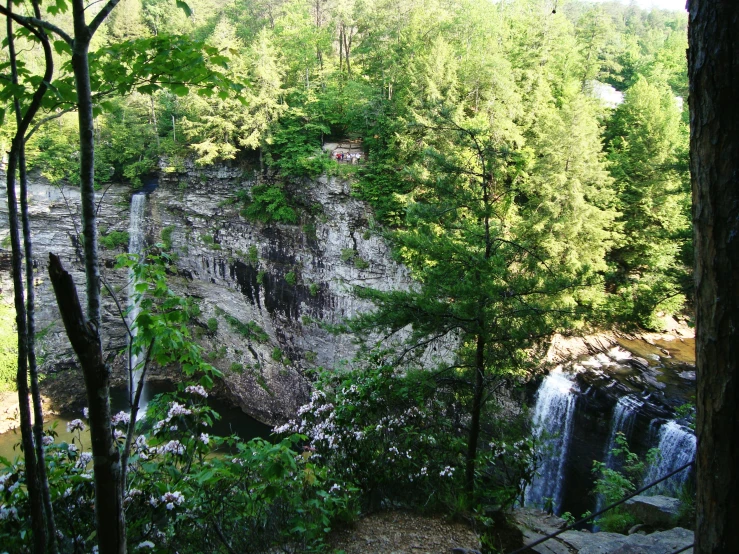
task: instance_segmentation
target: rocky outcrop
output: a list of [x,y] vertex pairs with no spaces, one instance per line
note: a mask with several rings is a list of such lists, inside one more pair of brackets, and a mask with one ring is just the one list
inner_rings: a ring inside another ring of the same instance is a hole
[[[692,531],[678,527],[665,531],[657,532],[646,535],[638,533],[627,535],[617,533],[580,531],[568,530],[529,550],[540,554],[669,554],[693,544],[694,537]],[[550,516],[540,510],[521,509],[514,511],[514,517],[524,536],[524,544],[530,544],[565,527],[565,521],[555,516]],[[692,547],[684,552],[692,553]]]
[[681,503],[678,499],[662,495],[646,496],[641,495],[632,498],[626,501],[625,506],[626,511],[632,515],[643,524],[652,528],[666,528],[672,526],[679,517]]
[[[66,337],[46,269],[50,252],[57,254],[77,285],[81,302],[85,301],[83,266],[80,262],[82,255],[78,235],[80,198],[78,189],[74,187],[56,187],[37,177],[29,185],[29,209],[33,239],[37,330],[39,337],[37,354],[41,363],[42,371],[48,376],[64,373],[75,367],[74,354]],[[126,230],[128,225],[129,187],[113,186],[98,193],[97,198],[100,229],[107,232],[114,230]],[[126,346],[126,332],[118,308],[110,295],[104,293],[102,314],[104,325],[104,345],[113,363],[117,353]],[[117,291],[124,289],[127,278],[127,273],[112,270],[115,263],[115,255],[122,250],[101,250],[101,270],[112,290]],[[7,202],[0,202],[0,242],[4,245],[0,252],[0,259],[9,258]],[[3,296],[12,296],[13,292],[9,266],[0,263],[0,288]],[[0,173],[0,196],[6,197],[6,181],[4,173]]]
[[[253,223],[241,216],[243,193],[253,187],[253,176],[237,168],[222,167],[202,169],[189,166],[181,173],[162,173],[157,187],[148,187],[145,225],[148,244],[162,243],[173,255],[176,266],[170,281],[176,293],[197,299],[202,310],[193,330],[209,354],[210,361],[221,370],[231,397],[247,412],[263,422],[275,423],[291,417],[308,396],[311,370],[336,367],[353,357],[357,347],[349,336],[332,334],[327,327],[370,307],[367,302],[356,299],[350,290],[355,284],[388,290],[409,286],[407,270],[391,260],[385,241],[370,230],[371,213],[367,205],[353,198],[349,182],[327,177],[286,186],[301,218],[298,225]],[[49,251],[58,254],[79,285],[84,282],[77,230],[80,193],[74,188],[57,189],[38,177],[30,186],[35,256],[37,269],[38,328],[42,330],[41,353],[46,373],[74,373],[74,358],[59,320],[56,303],[44,272]],[[99,226],[103,233],[128,230],[131,189],[115,185],[100,193]],[[123,379],[121,352],[126,343],[125,329],[113,300],[107,295],[104,313],[106,347]],[[102,261],[109,284],[125,307],[127,274],[113,269],[115,256],[126,249],[102,250]],[[0,218],[8,218],[2,207]]]

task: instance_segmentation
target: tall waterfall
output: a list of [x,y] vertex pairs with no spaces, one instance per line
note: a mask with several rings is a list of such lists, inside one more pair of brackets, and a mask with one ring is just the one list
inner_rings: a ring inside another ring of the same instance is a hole
[[[146,194],[134,194],[131,199],[129,230],[129,243],[128,250],[129,254],[139,256],[143,253],[145,244],[145,236],[144,221],[146,202]],[[128,323],[131,327],[139,314],[140,308],[139,304],[136,300],[136,282],[132,272],[129,276],[128,289],[128,304],[129,308]],[[141,374],[141,368],[137,367],[143,362],[144,354],[133,354],[129,363],[134,368],[132,381],[129,385],[132,399]],[[139,417],[144,416],[146,405],[146,388],[144,384],[139,407]]]
[[[644,479],[644,485],[648,484],[694,460],[696,451],[696,437],[690,430],[678,424],[672,419],[660,427],[659,434],[659,441],[658,446],[661,456],[650,466]],[[674,495],[679,493],[682,485],[687,481],[692,470],[686,469],[664,482],[650,489],[649,494],[656,494],[665,493]]]
[[573,390],[577,385],[558,366],[543,381],[536,395],[533,422],[534,435],[543,443],[543,456],[539,472],[525,492],[525,504],[543,507],[547,499],[551,497],[553,510],[559,514],[564,490],[563,485],[568,446],[571,437],[576,400]]

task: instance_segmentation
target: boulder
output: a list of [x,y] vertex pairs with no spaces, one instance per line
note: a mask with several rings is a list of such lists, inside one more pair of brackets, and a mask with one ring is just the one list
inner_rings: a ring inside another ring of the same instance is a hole
[[653,496],[637,496],[626,501],[625,506],[626,510],[639,521],[648,526],[658,528],[673,525],[678,516],[681,503],[678,499],[661,495]]

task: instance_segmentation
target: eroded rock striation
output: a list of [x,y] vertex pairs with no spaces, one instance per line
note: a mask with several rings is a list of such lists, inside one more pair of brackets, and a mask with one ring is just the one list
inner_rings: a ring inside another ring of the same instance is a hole
[[[349,336],[332,334],[318,323],[336,324],[370,306],[352,295],[350,288],[358,284],[387,290],[409,286],[408,271],[392,260],[384,240],[370,231],[371,212],[368,206],[352,196],[349,182],[330,177],[286,185],[301,221],[294,225],[247,221],[242,215],[244,193],[254,185],[254,175],[232,167],[197,168],[190,166],[179,172],[161,172],[157,187],[148,186],[145,229],[148,246],[158,244],[170,251],[175,262],[170,282],[176,293],[198,299],[201,312],[194,324],[195,336],[208,352],[210,361],[224,372],[224,381],[231,396],[245,411],[263,422],[274,423],[290,418],[309,395],[311,370],[320,367],[332,368],[353,357],[357,347]],[[37,177],[30,188],[35,261],[37,268],[38,328],[42,330],[41,351],[45,373],[74,373],[75,359],[64,332],[45,270],[48,252],[55,252],[72,271],[78,285],[84,283],[77,236],[79,193],[72,187],[60,189]],[[101,234],[128,230],[131,187],[116,184],[99,193]],[[104,315],[106,346],[119,378],[123,379],[124,360],[120,354],[126,343],[126,331],[112,297],[106,294]],[[100,251],[106,277],[124,307],[126,303],[127,272],[113,269],[116,255],[125,251],[125,245]],[[7,222],[6,206],[2,206],[0,218]],[[0,279],[10,284],[6,269]],[[3,285],[4,295],[11,289]]]

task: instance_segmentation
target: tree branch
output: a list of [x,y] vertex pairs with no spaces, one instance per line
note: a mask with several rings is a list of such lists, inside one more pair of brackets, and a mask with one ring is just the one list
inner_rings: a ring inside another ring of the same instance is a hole
[[19,24],[33,32],[37,29],[43,28],[56,34],[71,46],[73,46],[74,41],[65,31],[53,24],[35,17],[28,17],[19,15],[9,11],[4,6],[0,5],[0,14],[11,18]]
[[119,2],[121,0],[109,0],[105,6],[102,9],[94,18],[88,26],[90,37],[95,33],[98,28],[111,12]]

